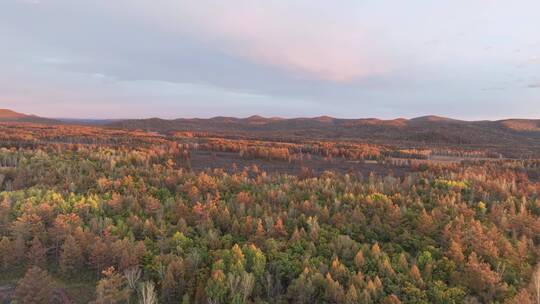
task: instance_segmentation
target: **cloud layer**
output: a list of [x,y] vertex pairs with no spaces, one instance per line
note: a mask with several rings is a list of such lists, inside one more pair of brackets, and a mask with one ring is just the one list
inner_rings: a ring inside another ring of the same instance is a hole
[[0,3],[0,43],[8,47],[0,48],[0,106],[51,116],[108,117],[163,117],[231,115],[244,116],[253,114],[291,116],[312,116],[325,114],[343,117],[389,117],[437,114],[469,118],[492,118],[510,116],[540,116],[538,90],[532,90],[539,78],[540,41],[538,37],[540,3],[533,0],[521,1],[519,6],[500,0],[460,0],[444,3],[425,1],[398,3],[391,1],[292,1],[144,0],[100,0],[80,2],[65,0],[7,0]]

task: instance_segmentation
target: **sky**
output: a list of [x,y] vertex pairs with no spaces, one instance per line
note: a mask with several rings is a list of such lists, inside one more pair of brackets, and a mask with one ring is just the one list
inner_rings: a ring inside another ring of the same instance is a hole
[[540,0],[410,0],[406,1],[384,0],[213,0],[0,0],[0,107],[48,117],[93,118],[202,117],[225,116],[245,117],[252,115],[291,117],[311,117],[323,115],[345,118],[407,118],[431,114],[463,119],[540,118]]

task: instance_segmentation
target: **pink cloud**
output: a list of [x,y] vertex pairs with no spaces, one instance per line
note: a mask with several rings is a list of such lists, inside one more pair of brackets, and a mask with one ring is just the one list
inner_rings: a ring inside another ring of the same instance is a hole
[[339,82],[346,82],[384,72],[386,68],[384,60],[375,49],[372,40],[365,36],[365,30],[350,22],[342,20],[319,20],[302,16],[292,16],[288,13],[291,8],[276,6],[263,10],[250,2],[240,8],[231,6],[224,10],[217,12],[211,12],[212,17],[203,24],[204,30],[229,44],[233,52],[247,57],[256,62],[273,66],[295,73],[302,77],[308,77]]
[[[254,62],[283,70],[298,77],[318,79],[336,82],[350,82],[360,78],[376,75],[386,72],[388,68],[387,62],[381,47],[377,46],[377,40],[367,35],[368,31],[360,26],[353,16],[325,15],[324,7],[306,11],[306,4],[298,6],[280,1],[272,2],[243,1],[208,1],[204,2],[180,1],[164,1],[169,5],[162,5],[154,10],[141,6],[146,10],[143,14],[171,30],[194,35],[230,53],[247,58]],[[303,9],[300,14],[297,9]]]

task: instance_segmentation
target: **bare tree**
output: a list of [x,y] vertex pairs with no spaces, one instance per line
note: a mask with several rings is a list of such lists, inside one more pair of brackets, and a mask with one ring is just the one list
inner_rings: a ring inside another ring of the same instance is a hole
[[139,303],[142,304],[156,304],[157,302],[157,294],[155,290],[155,286],[153,282],[149,281],[148,282],[144,282],[140,284],[140,298]]
[[239,275],[234,275],[236,274],[229,273],[228,276],[228,286],[232,294],[236,294],[238,293],[240,288],[241,278]]
[[243,276],[242,277],[242,283],[241,283],[243,299],[244,303],[246,303],[253,290],[255,279],[254,275],[250,273],[244,272]]
[[132,268],[126,269],[124,272],[124,274],[129,286],[132,290],[137,290],[137,283],[141,276],[141,271],[138,267],[134,267]]
[[535,299],[535,303],[538,304],[540,304],[540,267],[537,267],[537,268],[533,275],[532,281]]
[[229,273],[228,278],[228,283],[231,294],[236,295],[241,295],[241,300],[242,298],[243,303],[246,303],[248,298],[251,296],[255,282],[255,278],[253,274],[245,272],[241,274],[237,275]]

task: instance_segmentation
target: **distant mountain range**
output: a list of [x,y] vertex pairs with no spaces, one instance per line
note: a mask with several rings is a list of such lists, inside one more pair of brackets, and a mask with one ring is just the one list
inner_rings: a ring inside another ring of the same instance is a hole
[[236,137],[253,137],[280,140],[325,139],[362,140],[373,142],[397,144],[404,143],[413,143],[417,146],[422,145],[467,146],[474,147],[497,147],[506,146],[513,149],[534,149],[540,152],[540,120],[522,119],[512,119],[493,121],[466,121],[436,116],[426,116],[410,119],[402,119],[383,120],[374,118],[358,119],[341,119],[325,116],[310,118],[287,118],[252,116],[247,118],[217,117],[206,119],[179,119],[169,120],[157,118],[144,119],[108,120],[47,119],[32,115],[21,114],[10,110],[0,110],[0,121],[44,123],[53,124],[73,124],[100,125],[113,128],[138,129],[163,133],[170,133],[178,131],[204,132],[212,134]]
[[448,144],[479,145],[498,145],[502,144],[515,145],[539,145],[540,139],[540,120],[514,119],[494,121],[465,121],[436,116],[427,116],[410,119],[403,119],[383,120],[371,118],[365,119],[339,119],[326,116],[311,118],[294,118],[290,119],[276,118],[266,118],[259,116],[252,116],[244,119],[229,117],[216,117],[208,119],[184,119],[166,120],[157,118],[119,121],[109,124],[111,127],[147,130],[165,133],[175,131],[196,131],[230,135],[253,135],[278,138],[282,137],[289,138],[293,137],[325,139],[361,139],[386,142],[391,141],[406,141]]

